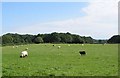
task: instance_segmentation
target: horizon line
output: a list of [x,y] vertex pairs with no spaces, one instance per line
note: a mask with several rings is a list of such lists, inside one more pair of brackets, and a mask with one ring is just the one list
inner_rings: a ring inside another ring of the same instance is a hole
[[[0,34],[0,36],[2,36],[8,34],[13,34],[26,35],[33,35],[44,34],[48,34],[55,33],[55,32],[51,32],[43,33],[35,33],[37,34],[33,33],[24,33],[12,32],[8,32]],[[113,35],[109,38],[95,38],[89,35],[82,35],[74,33],[68,32],[56,32],[57,33],[68,33],[78,35],[82,37],[86,36],[84,37],[90,37],[97,40],[107,40],[111,38],[111,37],[115,35],[119,35],[120,34],[115,34]]]

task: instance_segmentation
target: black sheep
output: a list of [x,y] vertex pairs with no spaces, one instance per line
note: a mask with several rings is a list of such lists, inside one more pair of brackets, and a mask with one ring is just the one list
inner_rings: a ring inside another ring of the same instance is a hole
[[86,53],[83,49],[83,51],[79,51],[80,55],[83,56],[81,55],[86,55]]

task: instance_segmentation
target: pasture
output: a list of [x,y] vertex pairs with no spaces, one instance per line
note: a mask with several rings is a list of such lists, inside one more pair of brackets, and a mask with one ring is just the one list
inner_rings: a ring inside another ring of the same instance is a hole
[[[2,75],[5,76],[117,76],[118,74],[118,45],[116,44],[104,44],[106,45],[98,44],[86,44],[83,46],[80,44],[70,44],[70,46],[67,45],[69,44],[54,44],[56,46],[53,46],[53,44],[30,44],[31,45],[26,45],[20,46],[19,44],[18,48],[13,48],[13,46],[8,46],[2,47]],[[20,58],[20,52],[26,48],[28,48],[28,50],[29,56],[25,58]],[[85,50],[87,54],[88,55],[82,56],[80,56],[79,51],[80,50]],[[58,46],[61,46],[61,48],[58,48]]]

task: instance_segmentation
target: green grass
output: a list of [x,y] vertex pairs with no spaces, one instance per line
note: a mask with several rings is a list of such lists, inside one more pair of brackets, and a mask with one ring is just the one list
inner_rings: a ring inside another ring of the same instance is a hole
[[0,45],[0,78],[2,75],[2,47]]
[[[2,62],[2,75],[5,76],[51,76],[49,75],[58,76],[117,76],[118,74],[118,45],[116,44],[108,44],[104,45],[100,44],[86,44],[83,46],[80,45],[82,44],[71,44],[71,46],[68,46],[68,44],[55,44],[57,46],[52,46],[52,44],[34,44],[30,45],[26,45],[17,47],[19,48],[14,48],[11,46],[2,47],[2,57],[3,55]],[[26,48],[28,47],[29,56],[25,58],[19,58],[19,56],[20,52]],[[84,50],[88,53],[87,54],[86,56],[80,56],[79,54],[79,50]],[[59,50],[57,47],[59,45],[62,47]]]

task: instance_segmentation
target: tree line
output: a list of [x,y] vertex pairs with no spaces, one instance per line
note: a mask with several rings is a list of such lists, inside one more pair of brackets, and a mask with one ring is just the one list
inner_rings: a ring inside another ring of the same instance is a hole
[[111,37],[107,42],[110,43],[120,43],[120,35],[115,35]]
[[[99,44],[103,44],[109,42],[107,43],[112,43],[111,41],[115,42],[117,40],[112,39],[112,40],[111,39],[107,40],[96,40],[89,36],[89,37],[82,36],[74,34],[68,33],[70,32],[65,33],[61,33],[53,32],[54,33],[46,34],[41,34],[33,35],[27,34],[23,35],[15,33],[16,34],[10,33],[8,33],[1,36],[0,39],[2,41],[0,41],[2,45],[15,45],[28,44],[32,44],[36,43],[34,44],[45,43],[72,43],[70,44],[74,43],[79,44],[77,43],[81,44],[86,43],[92,44],[94,43]],[[120,42],[120,40],[119,38],[117,42]]]

